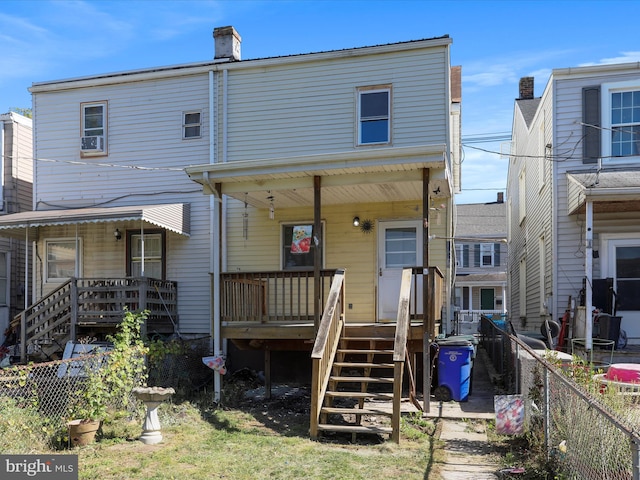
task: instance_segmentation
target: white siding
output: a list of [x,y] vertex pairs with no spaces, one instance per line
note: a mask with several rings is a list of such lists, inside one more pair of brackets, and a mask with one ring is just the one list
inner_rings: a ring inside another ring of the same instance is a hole
[[[37,209],[101,206],[136,205],[185,202],[191,204],[191,234],[188,238],[167,231],[167,279],[178,281],[179,326],[182,333],[206,334],[210,332],[210,286],[209,269],[210,247],[209,224],[209,197],[202,195],[200,188],[181,170],[188,165],[208,162],[209,113],[208,108],[208,76],[204,74],[177,78],[66,90],[53,93],[40,93],[33,95],[38,133],[36,166],[37,182],[35,200]],[[79,227],[79,235],[84,236],[84,276],[122,276],[126,273],[124,241],[114,242],[112,230],[141,229],[139,224],[116,224],[111,223]],[[108,155],[82,158],[80,154],[80,103],[106,100],[108,104]],[[182,113],[188,110],[202,110],[202,138],[182,140]],[[41,229],[40,238],[58,236],[54,229]],[[75,227],[67,227],[64,233],[71,236],[75,235]],[[46,291],[46,287],[39,287],[39,293]]]
[[[227,160],[232,161],[349,151],[356,148],[356,112],[357,88],[363,86],[390,85],[392,89],[392,144],[397,147],[421,144],[444,144],[447,138],[449,100],[446,94],[448,78],[446,48],[432,48],[398,53],[353,58],[349,60],[335,59],[275,68],[233,70],[228,73],[228,137],[226,144],[220,137],[219,146],[228,145]],[[218,89],[224,90],[223,75],[219,75]]]

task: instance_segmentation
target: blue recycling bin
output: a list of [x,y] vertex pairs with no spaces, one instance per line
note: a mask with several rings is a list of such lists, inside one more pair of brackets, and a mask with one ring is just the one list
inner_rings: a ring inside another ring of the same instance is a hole
[[472,362],[475,348],[471,342],[463,340],[447,341],[439,342],[438,363],[438,386],[434,392],[437,400],[447,401],[452,400],[460,402],[467,401],[470,393],[472,370]]

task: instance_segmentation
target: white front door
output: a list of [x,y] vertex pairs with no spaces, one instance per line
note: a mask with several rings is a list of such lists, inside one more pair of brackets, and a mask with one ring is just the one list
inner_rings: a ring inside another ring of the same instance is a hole
[[[378,322],[396,321],[399,298],[402,268],[407,267],[413,267],[422,265],[422,230],[420,221],[385,221],[379,223],[378,238]],[[418,313],[422,312],[422,295],[419,293],[418,304]],[[416,293],[412,290],[412,302],[411,313],[416,313],[412,303]],[[417,291],[421,292],[421,276]]]
[[613,287],[616,294],[614,300],[617,306],[616,315],[622,317],[621,327],[627,334],[629,343],[640,344],[640,297],[637,293],[640,289],[640,238],[617,238],[603,235],[607,243],[606,253],[603,266],[604,276],[613,278]]

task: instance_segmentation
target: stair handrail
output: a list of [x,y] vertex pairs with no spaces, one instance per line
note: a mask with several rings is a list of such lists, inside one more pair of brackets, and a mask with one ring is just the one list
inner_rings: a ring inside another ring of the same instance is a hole
[[412,270],[411,268],[404,268],[402,273],[397,315],[393,357],[394,367],[393,400],[393,406],[391,422],[392,424],[392,440],[399,444],[400,436],[400,426],[403,373],[407,351],[407,343],[410,325],[410,309]]
[[311,356],[312,362],[312,382],[310,422],[310,437],[315,440],[318,436],[318,428],[322,404],[328,385],[332,367],[338,347],[341,334],[344,328],[345,318],[344,287],[345,269],[338,269],[335,274],[320,322]]

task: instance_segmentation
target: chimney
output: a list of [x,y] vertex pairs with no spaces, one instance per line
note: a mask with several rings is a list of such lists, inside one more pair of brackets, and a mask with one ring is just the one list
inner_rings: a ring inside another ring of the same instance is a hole
[[497,203],[504,203],[504,193],[502,192],[498,192],[497,195]]
[[215,48],[214,60],[224,59],[231,61],[239,61],[241,58],[241,52],[240,48],[241,44],[241,38],[236,30],[231,26],[224,27],[219,27],[214,29],[213,33]]
[[521,77],[519,85],[519,100],[532,99],[534,98],[534,77]]

